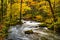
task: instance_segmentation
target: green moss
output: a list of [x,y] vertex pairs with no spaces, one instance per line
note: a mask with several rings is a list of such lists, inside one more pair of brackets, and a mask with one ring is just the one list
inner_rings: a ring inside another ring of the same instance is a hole
[[43,24],[38,25],[41,27],[47,27],[47,24],[43,23]]
[[52,30],[54,30],[54,28],[56,32],[60,32],[60,23],[59,22],[55,22],[55,23],[50,25],[48,28]]

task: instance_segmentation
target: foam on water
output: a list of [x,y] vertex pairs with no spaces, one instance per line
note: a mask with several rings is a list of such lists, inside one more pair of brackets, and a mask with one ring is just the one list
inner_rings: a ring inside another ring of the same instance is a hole
[[[8,37],[6,40],[10,40],[8,39],[15,40],[38,40],[36,39],[41,40],[43,39],[40,38],[46,38],[44,40],[46,39],[47,40],[53,40],[55,38],[57,40],[58,40],[59,37],[55,36],[54,38],[54,35],[51,33],[45,32],[43,32],[48,30],[45,26],[43,29],[38,27],[37,29],[35,26],[38,26],[42,23],[32,21],[28,21],[22,20],[22,22],[25,23],[21,25],[23,26],[18,25],[14,26],[10,26],[12,27],[7,31],[9,32]],[[34,32],[39,34],[32,34],[28,35],[24,34],[24,31],[29,31],[27,30],[32,30]]]

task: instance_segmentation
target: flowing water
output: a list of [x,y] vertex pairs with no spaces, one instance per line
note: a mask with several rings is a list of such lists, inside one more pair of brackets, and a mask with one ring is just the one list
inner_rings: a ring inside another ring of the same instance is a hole
[[[22,20],[23,23],[25,23],[21,25],[11,26],[9,30],[8,31],[9,33],[6,39],[4,40],[60,40],[60,35],[56,34],[55,34],[51,31],[47,29],[49,28],[43,27],[35,27],[40,25],[38,24],[43,24],[41,23],[40,23],[32,21],[26,21]],[[31,34],[25,34],[24,32],[29,30],[31,30],[35,33]]]

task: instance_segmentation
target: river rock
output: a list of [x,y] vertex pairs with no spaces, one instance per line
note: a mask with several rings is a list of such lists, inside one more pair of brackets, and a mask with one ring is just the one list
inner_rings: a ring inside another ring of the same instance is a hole
[[33,34],[33,31],[32,30],[28,30],[23,32],[26,34]]

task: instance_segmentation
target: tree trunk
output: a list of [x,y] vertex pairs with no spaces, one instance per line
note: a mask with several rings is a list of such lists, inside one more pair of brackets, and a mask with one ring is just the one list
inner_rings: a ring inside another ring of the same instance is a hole
[[20,7],[20,19],[19,23],[22,24],[21,20],[22,18],[22,4],[23,0],[21,0]]
[[54,19],[53,18],[54,22],[56,22],[55,15],[54,16],[54,11],[51,4],[50,0],[48,0],[49,5],[52,13],[52,15]]
[[[52,14],[53,18],[53,25],[55,21],[56,23],[57,20],[54,14],[55,14],[55,13],[52,7],[50,0],[47,0],[49,4]],[[54,24],[54,32],[55,34],[55,30],[56,26]],[[54,3],[55,3],[55,2],[54,1]],[[55,4],[54,5],[55,7]]]
[[1,0],[1,21],[0,19],[1,23],[3,19],[3,0]]

